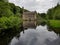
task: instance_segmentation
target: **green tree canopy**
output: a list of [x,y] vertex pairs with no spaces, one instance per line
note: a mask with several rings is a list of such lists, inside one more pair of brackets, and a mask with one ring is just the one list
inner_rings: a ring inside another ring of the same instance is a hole
[[57,6],[48,10],[47,14],[50,20],[51,19],[60,19],[60,5],[58,3]]
[[7,2],[9,1],[7,0],[0,0],[0,1]]

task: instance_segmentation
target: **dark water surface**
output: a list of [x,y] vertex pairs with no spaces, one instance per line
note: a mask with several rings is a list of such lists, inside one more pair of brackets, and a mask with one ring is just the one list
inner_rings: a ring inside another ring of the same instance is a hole
[[[29,22],[25,21],[26,22],[23,22],[24,31],[22,31],[19,35],[18,33],[19,37],[13,37],[13,38],[10,43],[9,45],[60,45],[60,37],[53,31],[48,31],[47,26],[48,25],[40,26],[42,25],[36,26],[36,22],[33,23],[33,21]],[[25,28],[26,28],[26,29],[25,30]]]
[[[48,28],[47,28],[48,26],[47,25],[43,25],[43,26],[42,25],[37,25],[37,23],[35,21],[30,21],[30,22],[29,21],[25,21],[23,22],[23,29],[21,29],[22,31],[20,31],[20,33],[16,34],[17,32],[16,31],[15,32],[13,31],[13,32],[11,32],[9,31],[6,35],[4,35],[5,37],[9,37],[9,38],[4,38],[0,40],[1,45],[7,45],[8,44],[8,45],[60,45],[60,37],[59,34],[56,34],[56,32],[54,32],[53,30],[51,31],[48,30]],[[1,42],[1,40],[3,40],[2,42]],[[8,42],[9,39],[9,42]],[[9,34],[8,34],[9,33]],[[4,40],[3,39],[4,39]],[[6,39],[6,40],[5,40]],[[4,41],[5,40],[5,41]]]

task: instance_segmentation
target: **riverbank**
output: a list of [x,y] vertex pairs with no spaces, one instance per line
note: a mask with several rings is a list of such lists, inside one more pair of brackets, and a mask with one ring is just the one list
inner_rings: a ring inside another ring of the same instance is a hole
[[50,27],[55,28],[60,28],[60,20],[49,20],[49,23]]
[[60,34],[60,20],[45,20],[48,22],[46,24],[48,25],[48,29],[49,31],[53,31],[57,34]]

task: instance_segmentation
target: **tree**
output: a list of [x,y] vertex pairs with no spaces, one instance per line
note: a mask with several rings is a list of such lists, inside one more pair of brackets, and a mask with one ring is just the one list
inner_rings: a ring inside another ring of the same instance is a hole
[[46,19],[46,14],[45,13],[41,13],[40,16],[44,19]]
[[0,1],[7,2],[9,1],[7,0],[0,0]]
[[51,19],[60,19],[59,15],[60,17],[60,5],[58,3],[57,6],[48,10],[47,14],[50,20]]

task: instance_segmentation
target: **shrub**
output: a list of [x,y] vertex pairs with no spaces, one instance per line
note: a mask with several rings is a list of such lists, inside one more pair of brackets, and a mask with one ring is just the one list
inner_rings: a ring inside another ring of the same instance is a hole
[[20,26],[21,22],[22,22],[20,18],[16,16],[10,16],[9,18],[7,17],[1,17],[0,20],[0,28],[6,29],[15,27],[18,28]]

